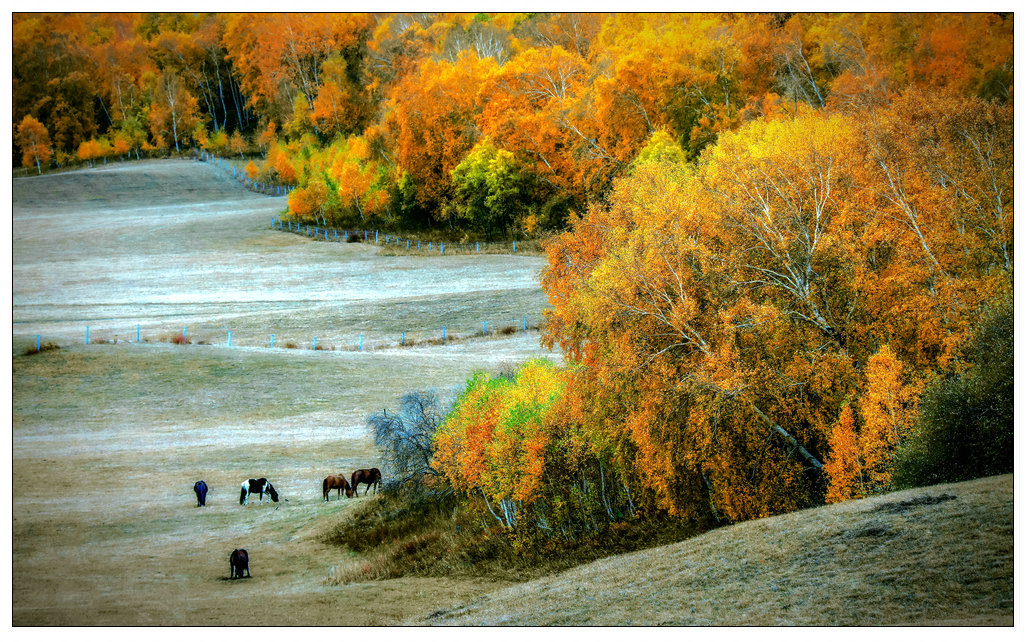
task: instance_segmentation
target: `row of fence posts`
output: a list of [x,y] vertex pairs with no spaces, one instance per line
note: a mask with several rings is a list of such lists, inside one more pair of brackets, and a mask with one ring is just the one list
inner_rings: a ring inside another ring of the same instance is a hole
[[[481,336],[486,337],[488,334],[488,321],[482,321],[482,332]],[[90,344],[90,325],[85,326],[85,344]],[[137,323],[136,336],[136,343],[141,343],[141,325]],[[443,343],[447,342],[447,327],[442,325],[442,331],[441,338]],[[357,346],[358,351],[362,351],[363,345],[363,335],[359,334]],[[227,347],[232,347],[232,333],[229,329],[227,333]],[[182,337],[184,343],[188,338],[188,327],[184,326],[182,332]],[[522,332],[527,332],[528,328],[527,323],[527,316],[523,316]],[[41,339],[41,335],[36,334],[36,351],[40,351]],[[406,347],[405,331],[401,331],[400,345]],[[272,332],[270,335],[269,347],[273,350],[275,341],[275,336]],[[313,337],[312,345],[311,349],[316,351],[317,341],[317,337]]]
[[[257,183],[256,181],[245,176],[236,167],[232,166],[231,168],[233,179],[240,181],[246,186],[263,194],[275,196],[285,196],[295,189],[294,187],[276,185],[269,185],[265,183]],[[197,150],[197,155],[203,162],[214,162],[220,167],[225,167],[227,172],[228,164],[224,159],[214,155],[205,150]]]
[[[271,230],[276,228],[282,231],[288,231],[298,233],[302,231],[306,236],[318,239],[323,237],[325,241],[339,242],[339,229],[331,230],[334,234],[333,238],[329,239],[329,230],[325,228],[319,228],[315,225],[311,235],[311,226],[307,224],[294,223],[290,221],[285,221],[281,218],[271,217]],[[398,248],[403,240],[393,234],[390,241],[390,235],[386,233],[384,237],[386,246],[393,242]],[[434,243],[441,255],[445,253],[445,242]],[[354,231],[357,236],[362,232],[364,242],[368,239],[368,230]],[[349,242],[349,230],[343,230],[342,242]],[[379,230],[374,231],[374,241],[377,246],[379,242]],[[422,251],[422,241],[416,240],[416,251]],[[406,250],[411,249],[411,239],[405,239]],[[480,253],[480,242],[475,241],[475,253]],[[427,241],[427,251],[433,251],[433,242]],[[516,238],[512,242],[513,254],[517,251]]]

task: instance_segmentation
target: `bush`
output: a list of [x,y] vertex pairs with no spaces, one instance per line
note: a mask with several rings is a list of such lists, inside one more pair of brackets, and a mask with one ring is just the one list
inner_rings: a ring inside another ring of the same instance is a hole
[[895,486],[903,488],[969,480],[1013,471],[1013,310],[1010,302],[987,314],[964,357],[973,365],[962,373],[950,375],[927,390],[921,400],[920,411],[912,436],[898,449],[895,466]]
[[23,354],[27,356],[46,352],[59,350],[60,346],[52,342],[44,342],[46,343],[41,343],[38,350],[36,348],[34,344],[24,350]]
[[433,389],[408,393],[401,398],[399,411],[391,414],[385,411],[371,415],[367,420],[367,424],[378,447],[382,450],[390,478],[389,483],[407,487],[417,492],[421,491],[425,478],[436,477],[438,473],[431,465],[435,450],[434,437],[436,430],[446,416],[447,409],[443,407]]

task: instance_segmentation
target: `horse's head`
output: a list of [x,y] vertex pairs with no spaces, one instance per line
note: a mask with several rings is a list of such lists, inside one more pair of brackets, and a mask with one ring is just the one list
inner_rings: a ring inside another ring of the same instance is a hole
[[269,483],[267,485],[267,490],[273,502],[279,502],[279,495],[275,488]]

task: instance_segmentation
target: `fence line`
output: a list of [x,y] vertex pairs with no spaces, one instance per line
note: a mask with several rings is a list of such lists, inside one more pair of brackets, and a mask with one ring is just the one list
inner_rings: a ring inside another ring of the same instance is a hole
[[[211,332],[189,332],[188,326],[183,326],[180,331],[168,331],[166,327],[150,333],[143,333],[140,323],[135,325],[135,340],[120,338],[126,335],[131,336],[131,329],[119,333],[116,328],[105,328],[98,332],[96,326],[84,325],[84,344],[136,343],[157,343],[211,345],[232,348],[264,348],[285,350],[338,351],[372,351],[380,349],[446,345],[477,339],[492,340],[515,336],[537,330],[539,326],[533,321],[530,325],[528,314],[520,318],[505,325],[493,323],[483,320],[479,329],[458,335],[448,331],[446,325],[440,326],[440,332],[435,333],[416,331],[420,338],[408,339],[406,330],[401,330],[392,338],[379,339],[365,345],[363,333],[358,334],[356,338],[343,341],[342,345],[333,345],[321,335],[321,340],[312,335],[310,342],[297,343],[291,339],[283,341],[281,337],[269,332],[265,341],[254,343],[240,343],[237,335],[233,341],[233,331],[227,329],[224,342],[208,340],[199,337],[210,336]],[[42,334],[35,334],[34,341],[36,352],[40,351]],[[378,336],[387,337],[389,333],[382,332]]]
[[273,196],[286,196],[296,187],[259,182],[246,176],[244,171],[240,171],[235,167],[229,165],[228,161],[205,150],[196,149],[196,159],[202,162],[207,162],[218,167],[223,167],[227,173],[232,175],[233,178],[252,191],[266,195]]
[[479,254],[482,250],[497,249],[509,250],[513,254],[517,254],[517,241],[513,239],[512,243],[452,243],[415,240],[388,233],[384,233],[379,230],[366,230],[330,228],[287,220],[280,217],[271,217],[271,229],[304,235],[315,240],[326,242],[349,243],[351,235],[363,242],[373,241],[375,245],[413,251],[413,243],[417,252],[429,252],[445,255],[447,250],[451,253],[472,253]]

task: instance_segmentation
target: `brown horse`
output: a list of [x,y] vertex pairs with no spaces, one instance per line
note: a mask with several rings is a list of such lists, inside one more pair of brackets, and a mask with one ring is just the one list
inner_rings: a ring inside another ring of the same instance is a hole
[[347,497],[352,497],[352,491],[349,483],[344,475],[328,475],[323,482],[323,494],[325,502],[329,501],[330,490],[334,489],[338,489],[337,497],[341,498],[342,491],[345,491]]
[[244,571],[247,577],[251,577],[248,566],[248,555],[246,549],[235,549],[230,556],[230,579],[242,579]]
[[370,488],[373,483],[375,489],[375,493],[377,493],[379,483],[381,482],[381,475],[379,469],[375,468],[370,469],[362,469],[355,471],[352,475],[351,480],[352,492],[358,495],[358,484],[362,483],[368,485],[365,489],[365,497]]

